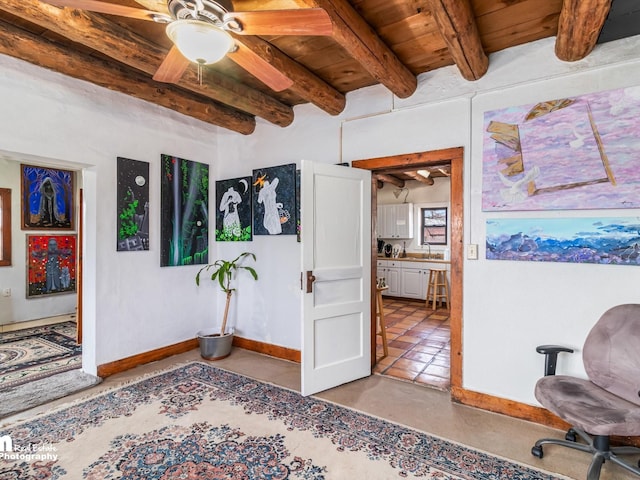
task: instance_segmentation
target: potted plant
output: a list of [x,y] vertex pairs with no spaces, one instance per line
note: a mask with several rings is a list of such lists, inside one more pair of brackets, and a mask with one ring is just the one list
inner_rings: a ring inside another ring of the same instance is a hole
[[226,301],[224,313],[220,330],[212,329],[203,330],[197,333],[202,357],[209,360],[216,360],[224,358],[230,354],[233,338],[233,330],[227,333],[226,329],[231,298],[233,293],[236,289],[231,287],[232,281],[236,273],[240,270],[245,270],[249,272],[256,281],[259,278],[254,268],[247,266],[241,264],[247,256],[257,260],[255,254],[248,252],[244,252],[234,259],[229,261],[220,259],[211,264],[202,267],[195,277],[196,284],[200,286],[200,277],[203,271],[213,270],[210,277],[212,281],[218,281],[220,288],[226,295]]

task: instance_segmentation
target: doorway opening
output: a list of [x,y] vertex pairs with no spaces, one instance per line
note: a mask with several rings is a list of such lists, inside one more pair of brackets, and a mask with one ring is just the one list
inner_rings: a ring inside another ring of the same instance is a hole
[[[450,349],[449,361],[450,389],[452,391],[462,386],[462,314],[463,216],[463,148],[457,147],[448,149],[406,154],[362,160],[352,162],[352,167],[370,170],[372,174],[372,233],[371,262],[372,272],[377,270],[378,251],[377,240],[375,236],[377,221],[377,189],[379,181],[400,172],[415,172],[445,166],[449,166],[450,190],[450,210],[449,217],[451,238],[449,243],[450,267],[450,304],[449,313]],[[375,299],[376,287],[375,275],[372,275],[371,289],[372,295],[371,335],[372,339],[371,349],[372,369],[376,360],[376,336],[377,324]]]

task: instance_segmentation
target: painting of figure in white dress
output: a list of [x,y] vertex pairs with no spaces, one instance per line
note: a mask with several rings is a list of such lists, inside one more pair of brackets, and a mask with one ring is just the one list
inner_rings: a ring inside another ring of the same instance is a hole
[[296,215],[296,184],[295,180],[296,170],[296,164],[289,164],[265,168],[254,170],[252,179],[253,195],[253,230],[255,235],[293,235],[297,234]]
[[252,180],[251,176],[216,181],[216,232],[215,230],[216,241],[252,241],[252,188],[251,186]]

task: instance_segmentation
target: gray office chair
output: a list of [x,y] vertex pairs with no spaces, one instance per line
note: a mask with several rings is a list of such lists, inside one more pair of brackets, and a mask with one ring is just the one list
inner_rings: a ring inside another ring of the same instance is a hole
[[[610,447],[610,436],[640,436],[640,304],[626,304],[614,307],[605,312],[589,333],[583,347],[583,362],[589,380],[562,375],[555,375],[557,355],[561,352],[574,352],[568,348],[552,345],[538,346],[537,351],[545,355],[545,376],[536,383],[535,396],[544,407],[572,425],[565,436],[565,440],[546,438],[537,441],[531,451],[534,456],[543,457],[542,445],[553,444],[564,446],[593,454],[586,480],[599,480],[603,463],[608,460],[633,473],[640,476],[640,461],[637,465],[623,461],[618,455],[640,455],[640,448],[628,446]],[[578,435],[585,443],[579,442]]]

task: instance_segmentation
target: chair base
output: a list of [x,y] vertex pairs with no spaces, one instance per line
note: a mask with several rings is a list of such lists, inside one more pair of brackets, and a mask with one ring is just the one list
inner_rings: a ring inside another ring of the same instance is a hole
[[[598,480],[603,464],[607,460],[640,477],[640,468],[629,464],[618,457],[618,455],[636,455],[640,454],[640,448],[630,446],[610,447],[609,436],[594,436],[592,437],[582,430],[575,428],[570,428],[565,436],[566,440],[547,438],[538,440],[532,448],[531,454],[539,458],[543,458],[543,454],[542,445],[549,444],[558,445],[593,454],[592,460],[587,473],[587,480]],[[576,434],[587,443],[577,443]]]

